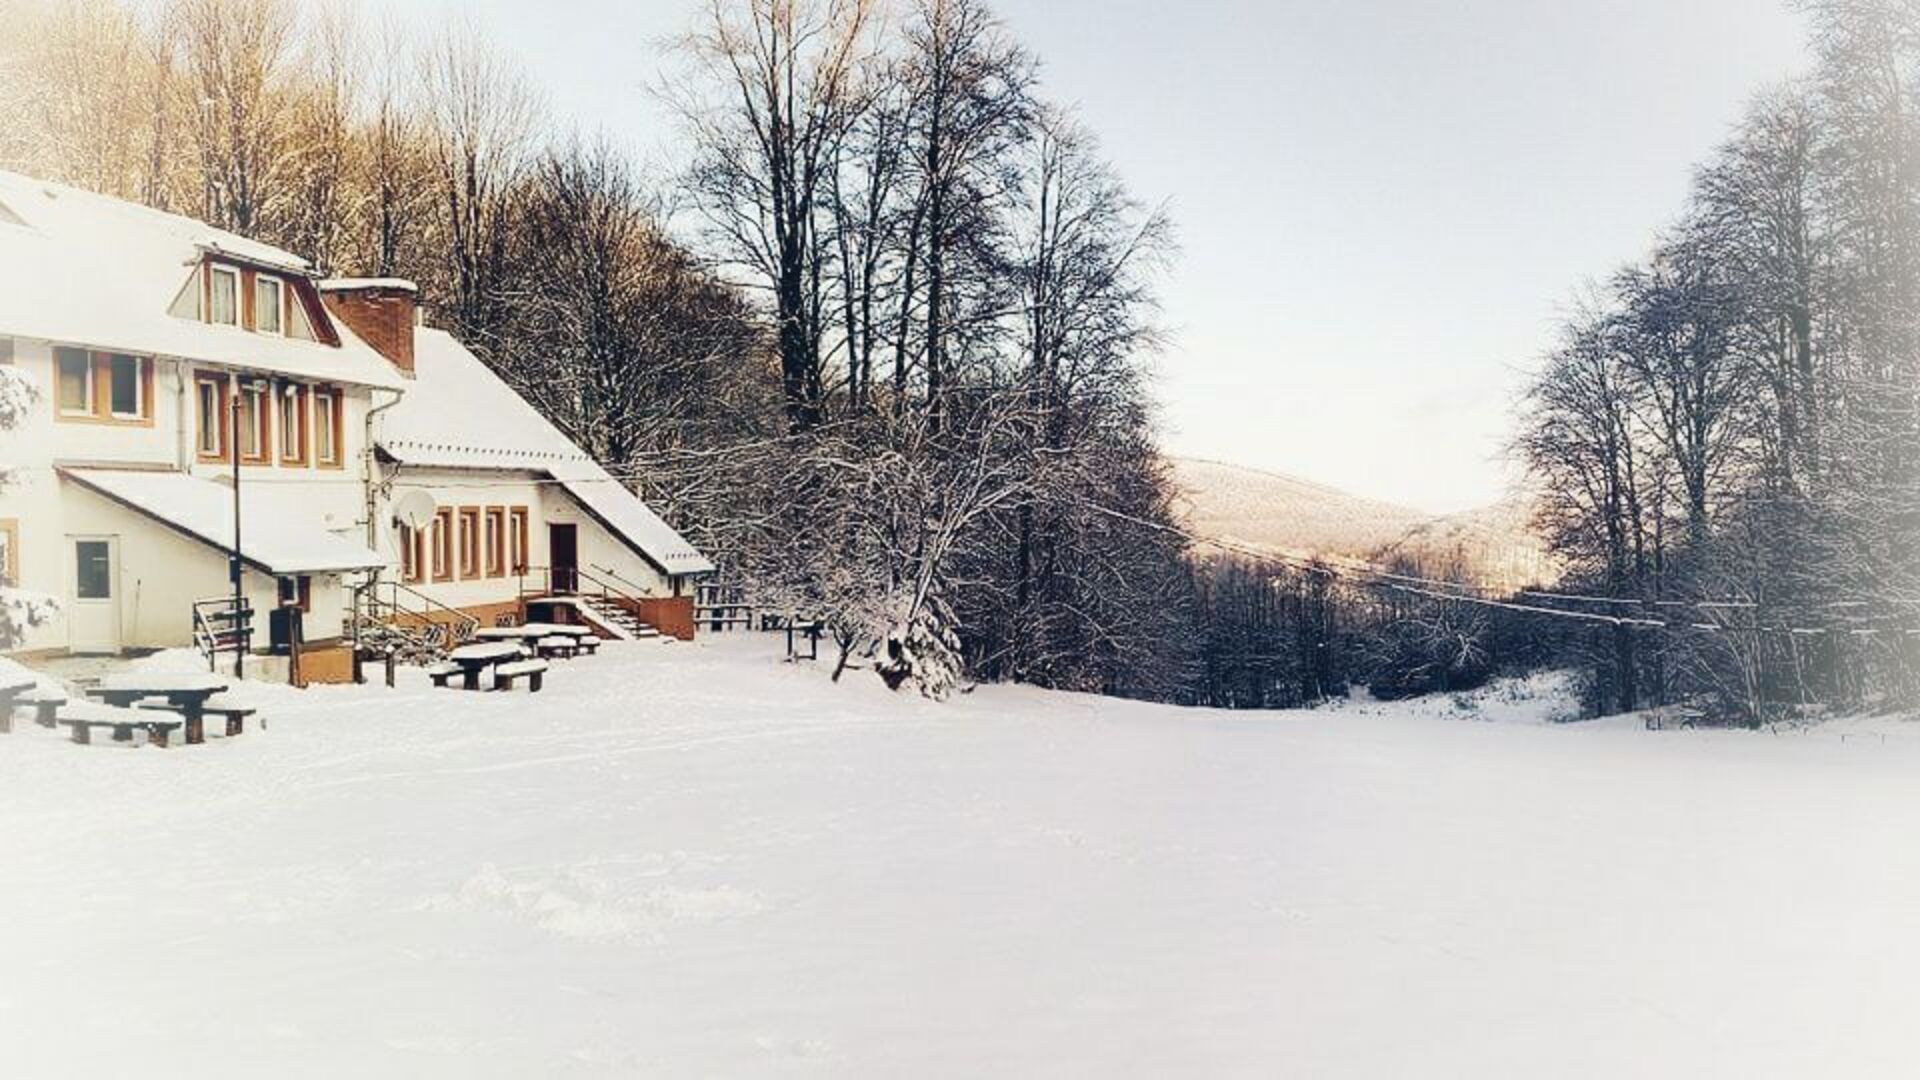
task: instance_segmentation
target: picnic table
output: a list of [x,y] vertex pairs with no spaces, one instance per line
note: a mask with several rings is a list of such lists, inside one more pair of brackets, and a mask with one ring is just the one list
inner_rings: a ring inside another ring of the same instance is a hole
[[228,682],[222,677],[204,673],[180,674],[156,674],[126,673],[108,676],[97,686],[88,689],[87,694],[114,706],[129,708],[146,698],[163,698],[180,713],[185,723],[185,742],[191,746],[204,743],[204,712],[207,700],[228,690]]
[[0,670],[0,733],[10,732],[13,712],[17,702],[24,696],[34,691],[38,685],[38,679],[28,674],[17,674]]
[[572,635],[577,631],[591,634],[592,630],[582,627],[571,627],[560,624],[535,622],[512,626],[501,626],[480,628],[474,631],[473,636],[476,641],[536,641],[541,638],[559,635]]
[[522,659],[520,646],[510,641],[494,642],[481,642],[463,646],[450,652],[447,657],[448,661],[461,669],[463,690],[479,690],[479,674],[500,664]]

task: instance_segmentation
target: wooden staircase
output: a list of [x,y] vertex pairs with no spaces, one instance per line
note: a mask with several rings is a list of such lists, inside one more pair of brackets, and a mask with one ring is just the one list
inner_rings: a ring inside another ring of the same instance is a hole
[[520,593],[523,610],[536,605],[569,606],[585,621],[606,636],[619,640],[651,640],[674,641],[634,613],[642,602],[635,586],[602,567],[569,569],[558,573],[547,567],[527,567],[522,570]]

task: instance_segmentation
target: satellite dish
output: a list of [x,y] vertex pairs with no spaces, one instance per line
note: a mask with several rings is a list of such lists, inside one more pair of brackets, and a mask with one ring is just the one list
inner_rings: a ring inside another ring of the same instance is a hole
[[392,506],[394,520],[410,529],[421,530],[432,524],[438,507],[435,498],[425,490],[413,489],[400,496]]

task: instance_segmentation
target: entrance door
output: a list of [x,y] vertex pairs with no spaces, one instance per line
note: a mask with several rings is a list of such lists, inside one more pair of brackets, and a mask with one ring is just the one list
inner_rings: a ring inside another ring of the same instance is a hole
[[549,524],[549,558],[551,569],[551,588],[554,593],[564,595],[578,591],[578,569],[577,526],[572,524]]
[[68,607],[69,649],[76,654],[115,654],[121,650],[121,629],[117,540],[110,537],[74,537],[72,541],[71,587]]

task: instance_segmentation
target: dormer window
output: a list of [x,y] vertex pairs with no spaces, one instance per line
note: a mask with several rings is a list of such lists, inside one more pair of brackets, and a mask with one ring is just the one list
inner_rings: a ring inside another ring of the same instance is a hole
[[209,281],[210,307],[209,321],[217,324],[239,326],[239,275],[237,271],[226,267],[214,266],[210,268]]
[[254,279],[254,306],[255,328],[260,333],[278,336],[283,335],[284,285],[279,279],[263,275],[256,275]]

